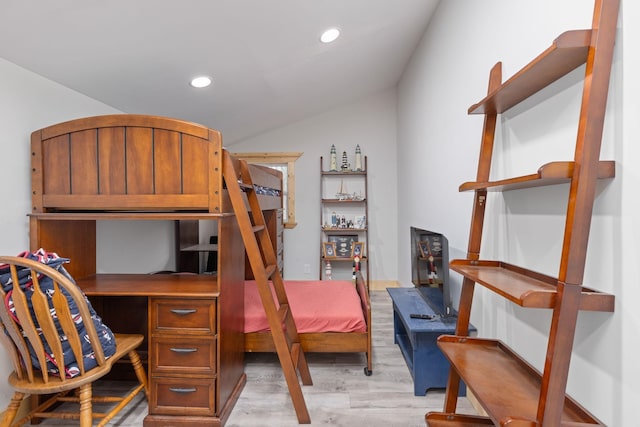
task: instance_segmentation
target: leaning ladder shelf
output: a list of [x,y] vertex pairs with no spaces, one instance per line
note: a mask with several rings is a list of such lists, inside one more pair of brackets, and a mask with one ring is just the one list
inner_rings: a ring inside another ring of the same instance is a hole
[[[441,336],[438,345],[452,365],[443,412],[430,412],[426,416],[427,425],[432,427],[449,426],[465,427],[483,425],[516,426],[604,425],[565,393],[578,311],[583,310],[610,312],[614,311],[614,296],[582,286],[589,233],[597,180],[615,177],[615,162],[599,159],[620,0],[595,0],[592,29],[568,31],[559,36],[548,49],[503,83],[500,62],[491,70],[487,97],[469,108],[469,114],[485,114],[484,125],[476,181],[462,184],[459,191],[475,191],[467,259],[451,261],[450,268],[464,276],[455,336]],[[495,181],[489,179],[497,115],[506,111],[581,66],[585,64],[585,81],[575,151],[574,161],[551,162],[540,167],[537,173]],[[569,183],[567,215],[559,273],[557,279],[505,262],[481,260],[480,255],[484,217],[488,191],[504,191],[558,184]],[[475,283],[485,287],[519,306],[530,308],[548,308],[553,310],[544,369],[541,373],[501,341],[468,337],[469,322]],[[472,416],[455,413],[460,379],[471,389],[487,416]]]

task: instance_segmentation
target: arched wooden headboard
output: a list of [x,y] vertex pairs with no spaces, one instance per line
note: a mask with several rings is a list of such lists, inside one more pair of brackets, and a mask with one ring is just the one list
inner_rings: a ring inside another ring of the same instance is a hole
[[73,210],[103,211],[120,210],[143,211],[207,211],[213,213],[222,213],[222,144],[220,132],[200,125],[175,119],[153,116],[121,114],[82,118],[50,126],[33,132],[31,136],[32,164],[32,213],[38,213]]

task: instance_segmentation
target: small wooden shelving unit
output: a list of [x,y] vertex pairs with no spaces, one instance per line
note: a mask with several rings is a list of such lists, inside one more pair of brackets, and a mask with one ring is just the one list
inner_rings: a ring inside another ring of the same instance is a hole
[[[367,156],[363,156],[363,170],[351,171],[332,171],[323,169],[323,157],[320,157],[320,190],[321,245],[325,242],[338,239],[342,236],[358,236],[356,241],[364,243],[363,253],[360,258],[361,267],[365,281],[369,286],[369,249],[368,226],[369,222],[368,211],[368,184],[367,175],[368,171]],[[319,280],[326,279],[325,268],[327,262],[333,264],[334,277],[346,274],[345,271],[351,268],[355,259],[349,255],[329,257],[324,256],[320,247],[320,257]],[[340,228],[328,226],[331,221],[331,211],[337,211],[341,213],[348,212],[347,216],[352,220],[354,215],[365,216],[364,227],[360,227],[354,222],[354,227]],[[343,180],[348,180],[350,185],[355,185],[360,191],[359,198],[355,199],[349,198],[337,198],[331,189],[343,191]]]
[[[450,268],[464,276],[455,336],[442,336],[437,343],[452,365],[443,412],[431,412],[426,415],[427,425],[432,427],[447,426],[465,427],[482,425],[511,426],[600,426],[604,424],[565,394],[578,312],[582,310],[610,312],[614,311],[614,296],[584,287],[583,282],[586,253],[597,180],[615,177],[615,163],[599,159],[620,0],[595,0],[592,29],[568,31],[560,35],[551,46],[508,80],[502,83],[501,63],[496,64],[490,72],[488,96],[468,109],[469,114],[484,114],[485,118],[476,181],[462,184],[459,191],[475,191],[467,259],[451,261]],[[497,116],[584,64],[585,78],[574,160],[548,163],[533,174],[496,181],[489,180]],[[551,277],[517,266],[498,261],[480,260],[480,250],[488,191],[504,191],[557,184],[569,183],[566,223],[558,277]],[[501,341],[468,337],[468,331],[474,288],[476,283],[523,307],[552,309],[553,313],[543,373],[538,371]],[[461,378],[474,395],[488,416],[470,416],[455,413]]]

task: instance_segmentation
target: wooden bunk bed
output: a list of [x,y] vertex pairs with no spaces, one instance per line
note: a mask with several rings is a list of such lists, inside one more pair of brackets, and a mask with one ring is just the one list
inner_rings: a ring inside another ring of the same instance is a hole
[[[240,326],[243,322],[244,244],[228,195],[223,189],[222,165],[223,149],[219,132],[191,123],[160,117],[122,114],[83,118],[54,125],[33,132],[31,136],[31,153],[32,209],[30,215],[30,249],[44,247],[70,259],[67,269],[91,300],[96,310],[113,330],[123,333],[139,333],[144,335],[148,352],[140,352],[149,372],[149,413],[144,421],[145,427],[176,425],[177,421],[205,426],[219,426],[224,424],[245,385],[243,332]],[[226,249],[218,253],[219,271],[217,277],[194,275],[98,274],[97,223],[101,221],[137,221],[209,221],[216,226],[220,244]],[[174,348],[193,348],[197,351],[176,356]]]
[[[242,291],[244,278],[243,239],[238,230],[238,222],[223,174],[225,158],[231,158],[222,146],[220,132],[197,124],[164,117],[118,114],[77,119],[47,127],[34,132],[31,137],[32,163],[32,211],[30,215],[30,246],[32,250],[44,247],[71,259],[68,269],[80,285],[95,290],[97,281],[103,280],[96,270],[96,222],[102,220],[159,220],[188,221],[215,220],[218,225],[218,274],[211,281],[218,297],[219,321],[219,369],[226,371],[219,374],[217,413],[227,410],[226,401],[235,402],[239,382],[243,383],[243,358],[238,351],[245,340],[238,336],[244,320],[237,317],[243,310]],[[313,333],[302,335],[303,350],[327,352],[366,352],[368,360],[367,373],[371,372],[371,319],[369,295],[363,281],[359,280],[356,288],[367,327],[365,332],[349,333]],[[249,164],[250,177],[245,177],[257,187],[282,189],[282,178],[271,169]],[[273,342],[267,333],[246,335],[246,351],[273,351]],[[279,191],[256,191],[262,211],[271,211],[283,207]],[[105,311],[111,310],[113,319],[106,319],[116,330],[129,331],[133,327],[131,319],[121,316],[122,305],[115,309],[104,306]],[[132,299],[126,308],[129,313],[147,312],[139,307],[147,301]],[[183,285],[203,280],[181,275],[180,279],[153,278],[160,282],[179,280]],[[140,332],[147,333],[147,319],[140,315],[134,318],[142,324]],[[133,296],[136,280],[152,280],[132,274],[131,291]],[[245,180],[239,167],[236,172],[239,182]]]
[[[344,311],[350,311],[353,315],[346,319],[340,318],[335,322],[349,325],[341,326],[326,325],[328,321],[319,326],[319,332],[315,332],[301,325],[306,319],[297,320],[299,334],[303,349],[306,353],[315,352],[335,353],[352,352],[360,352],[365,353],[367,360],[367,366],[363,368],[366,376],[372,375],[371,308],[368,289],[365,281],[359,272],[355,284],[357,296],[344,295],[351,298],[351,305]],[[308,308],[312,309],[319,302],[326,300],[328,294],[336,295],[336,291],[342,293],[348,288],[353,288],[353,283],[341,281],[334,283],[318,281],[284,281],[295,319],[298,307],[303,311]],[[274,344],[269,332],[252,325],[249,332],[245,326],[245,351],[250,352],[274,352]],[[259,307],[256,299],[249,296],[253,293],[247,282],[245,290],[245,307]],[[295,292],[296,286],[309,290],[316,297],[311,297],[307,294]],[[246,309],[245,314],[245,325],[249,324],[249,318],[253,316],[252,310]]]

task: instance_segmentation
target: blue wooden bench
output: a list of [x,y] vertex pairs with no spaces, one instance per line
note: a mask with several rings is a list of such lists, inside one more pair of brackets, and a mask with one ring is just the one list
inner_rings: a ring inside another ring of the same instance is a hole
[[[444,334],[454,334],[457,320],[456,316],[440,317],[444,311],[442,291],[438,288],[421,287],[417,288],[387,288],[393,302],[394,318],[394,341],[400,348],[414,381],[414,396],[424,396],[429,389],[435,389],[446,388],[449,370],[449,363],[437,346],[437,338]],[[415,313],[435,316],[432,320],[412,318],[409,316]],[[466,395],[466,386],[461,382],[460,396]],[[469,333],[475,333],[476,329],[471,325]],[[425,298],[429,300],[428,304]]]

